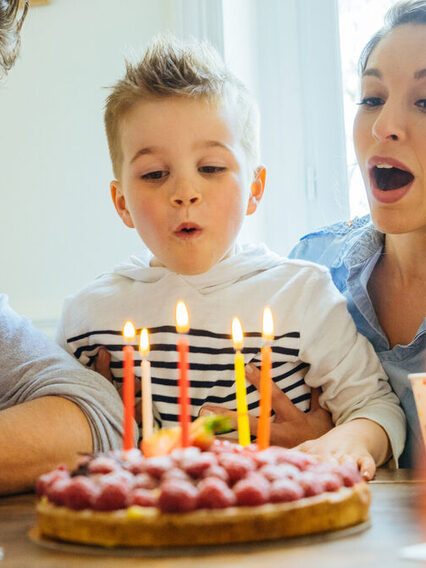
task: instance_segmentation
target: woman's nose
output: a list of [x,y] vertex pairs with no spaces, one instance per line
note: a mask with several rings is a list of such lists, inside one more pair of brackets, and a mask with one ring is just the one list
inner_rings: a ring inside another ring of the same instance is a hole
[[381,108],[378,116],[373,124],[372,133],[375,138],[380,141],[400,141],[404,139],[406,134],[405,129],[405,123],[402,111],[396,105],[392,105],[387,100]]

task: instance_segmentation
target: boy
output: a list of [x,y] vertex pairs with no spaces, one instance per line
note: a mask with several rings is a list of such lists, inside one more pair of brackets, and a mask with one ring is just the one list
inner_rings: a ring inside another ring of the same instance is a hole
[[[178,419],[177,360],[174,306],[182,298],[189,308],[191,323],[189,335],[191,416],[196,417],[203,404],[218,404],[227,409],[236,409],[233,363],[234,352],[230,336],[231,318],[238,314],[245,331],[244,362],[260,365],[261,315],[265,304],[271,306],[275,319],[275,339],[273,343],[273,380],[301,410],[308,410],[311,387],[322,387],[320,402],[330,413],[336,425],[350,421],[357,442],[380,464],[392,454],[397,458],[404,444],[404,418],[371,345],[356,331],[343,299],[332,284],[327,270],[314,264],[283,259],[261,246],[238,247],[235,242],[245,215],[254,214],[265,187],[265,169],[258,165],[258,124],[256,106],[243,85],[227,69],[215,53],[205,44],[190,45],[162,39],[155,41],[138,66],[127,65],[126,77],[115,85],[106,103],[105,123],[115,178],[111,183],[111,195],[117,211],[125,225],[135,229],[154,256],[134,258],[94,281],[65,304],[59,341],[84,364],[91,366],[101,345],[111,353],[111,371],[117,384],[122,378],[122,325],[128,317],[134,321],[137,328],[147,327],[150,332],[153,400],[158,424],[164,427],[174,426]],[[248,413],[258,415],[258,393],[253,385],[247,389]],[[368,434],[362,429],[367,422]]]

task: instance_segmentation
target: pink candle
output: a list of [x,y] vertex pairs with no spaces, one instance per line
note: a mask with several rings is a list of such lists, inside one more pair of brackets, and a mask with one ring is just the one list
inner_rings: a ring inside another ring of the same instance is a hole
[[151,382],[150,363],[146,358],[149,352],[149,337],[147,329],[143,329],[141,333],[139,349],[142,355],[141,370],[142,398],[142,431],[143,439],[150,437],[152,435],[153,427],[152,402]]
[[176,326],[179,336],[177,341],[178,361],[178,377],[179,399],[179,420],[181,428],[181,443],[183,448],[189,446],[189,429],[190,419],[189,396],[189,389],[188,368],[189,370],[188,353],[189,349],[188,340],[185,334],[189,329],[189,320],[188,311],[183,301],[179,301],[176,306]]
[[[123,348],[123,404],[124,408],[123,431],[123,450],[127,451],[134,447],[133,439],[134,419],[134,401],[135,397],[134,390],[134,347],[126,344]],[[135,329],[132,321],[127,321],[123,328],[123,335],[126,341],[131,341],[135,336]]]

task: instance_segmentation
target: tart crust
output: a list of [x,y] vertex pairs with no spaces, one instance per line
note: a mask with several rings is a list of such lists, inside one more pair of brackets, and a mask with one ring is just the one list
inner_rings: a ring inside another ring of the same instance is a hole
[[211,510],[202,509],[187,513],[161,513],[157,508],[133,506],[125,510],[102,512],[89,510],[77,511],[53,505],[44,496],[37,505],[38,525],[41,534],[47,537],[71,542],[104,546],[148,547],[189,546],[236,543],[278,539],[341,529],[367,521],[370,501],[370,493],[366,483],[361,482],[352,487],[344,487],[335,492],[329,492],[287,503],[272,504],[250,507],[235,507]]

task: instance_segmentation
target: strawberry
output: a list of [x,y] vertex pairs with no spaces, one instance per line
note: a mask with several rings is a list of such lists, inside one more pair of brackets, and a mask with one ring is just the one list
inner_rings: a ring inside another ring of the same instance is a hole
[[[215,434],[223,433],[232,429],[230,418],[228,416],[216,415],[199,417],[190,424],[189,437],[190,445],[198,447],[203,450],[209,449],[213,442]],[[148,438],[143,439],[141,445],[141,449],[146,457],[166,455],[170,453],[181,445],[181,431],[180,427],[175,427],[170,429],[164,429],[157,432]]]
[[142,440],[141,445],[141,449],[145,457],[161,456],[169,454],[180,445],[180,427],[176,427],[169,429],[163,429]]

